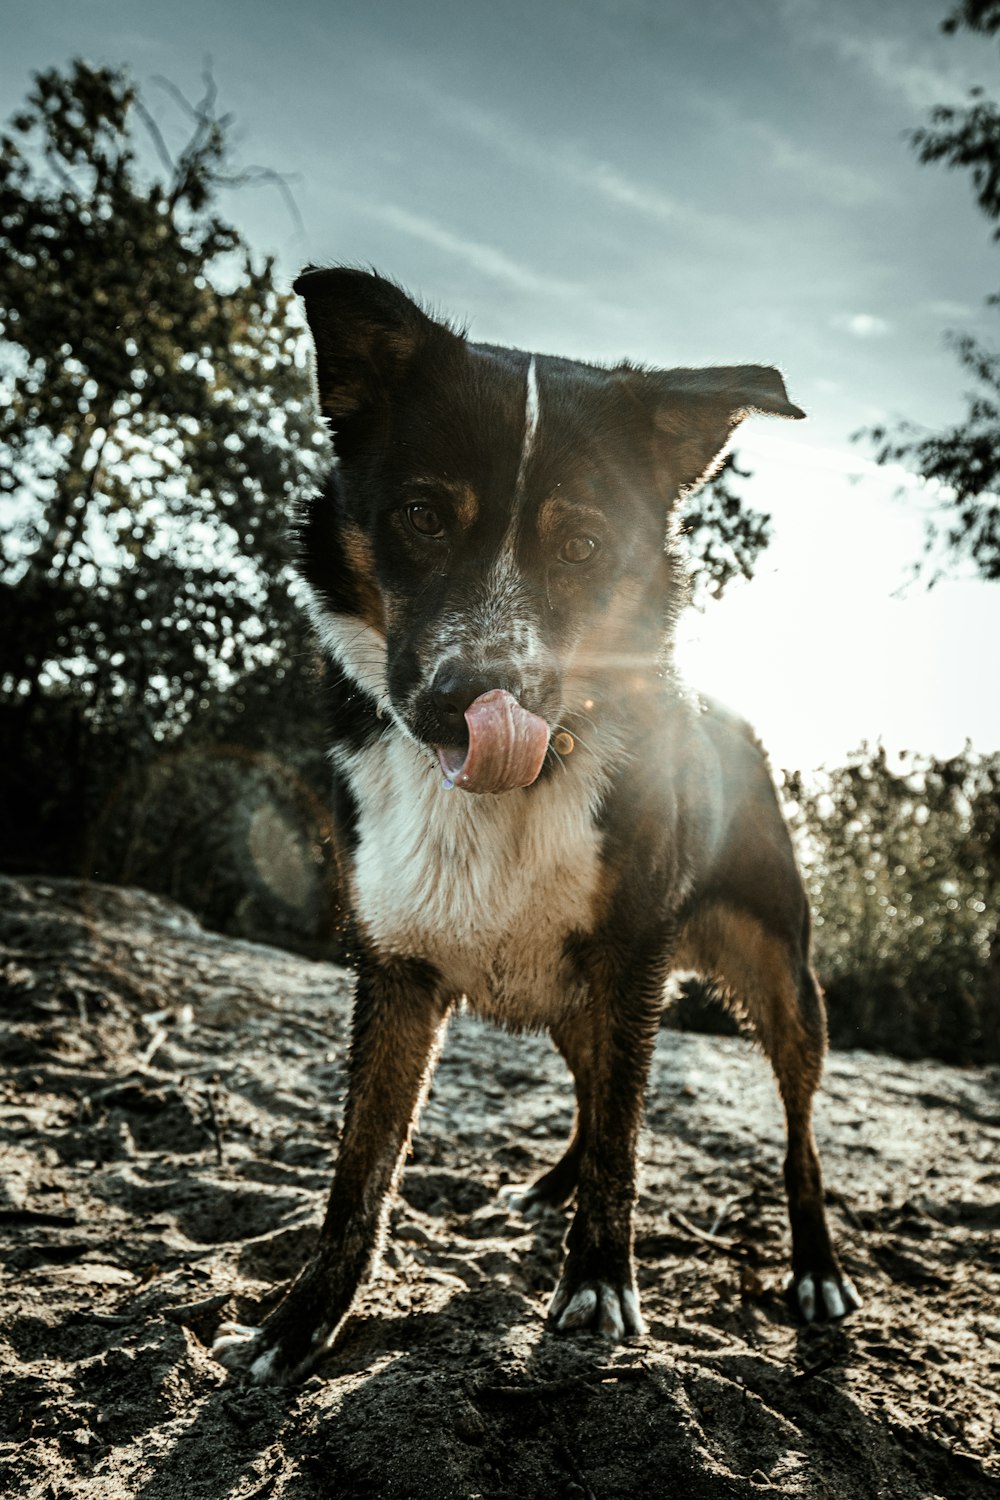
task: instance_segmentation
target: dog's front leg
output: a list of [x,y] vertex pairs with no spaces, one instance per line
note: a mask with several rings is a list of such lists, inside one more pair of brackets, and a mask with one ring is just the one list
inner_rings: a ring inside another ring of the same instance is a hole
[[613,1338],[645,1332],[634,1279],[632,1221],[636,1187],[636,1151],[649,1069],[662,1007],[662,977],[659,964],[645,976],[629,966],[625,973],[610,974],[602,963],[590,980],[590,1006],[577,1020],[576,1056],[589,1058],[585,1089],[578,1087],[580,1160],[576,1212],[567,1237],[567,1259],[548,1314],[561,1330],[592,1330]]
[[386,1196],[401,1165],[416,1113],[435,1061],[447,1011],[433,973],[425,963],[397,959],[386,963],[369,963],[361,969],[355,1002],[349,1080],[340,1150],[318,1247],[277,1308],[258,1328],[224,1323],[212,1352],[229,1369],[246,1373],[256,1384],[281,1383],[301,1379],[320,1358],[349,1311],[358,1288],[372,1265],[382,1228]]

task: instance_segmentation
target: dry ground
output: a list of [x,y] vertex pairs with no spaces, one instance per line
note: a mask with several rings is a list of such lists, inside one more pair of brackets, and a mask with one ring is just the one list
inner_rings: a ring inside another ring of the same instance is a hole
[[298,1390],[241,1389],[206,1354],[217,1323],[271,1303],[309,1245],[321,1213],[339,1119],[350,984],[343,970],[206,934],[180,909],[141,894],[62,882],[0,882],[0,984],[4,1077],[0,1099],[2,1306],[0,1329],[0,1492],[32,1500],[264,1500],[369,1497],[532,1497],[785,1496],[969,1500],[1000,1494],[997,1388],[1000,1384],[1000,1110],[994,1073],[839,1052],[830,1058],[819,1123],[833,1222],[866,1308],[838,1329],[799,1329],[782,1301],[787,1235],[780,1182],[781,1121],[766,1063],[743,1041],[662,1033],[644,1137],[637,1252],[649,1337],[618,1348],[548,1332],[543,1315],[559,1264],[562,1215],[532,1227],[497,1207],[497,1189],[555,1159],[572,1118],[568,1078],[545,1039],[512,1037],[456,1019],[392,1217],[385,1261],[321,1372]]

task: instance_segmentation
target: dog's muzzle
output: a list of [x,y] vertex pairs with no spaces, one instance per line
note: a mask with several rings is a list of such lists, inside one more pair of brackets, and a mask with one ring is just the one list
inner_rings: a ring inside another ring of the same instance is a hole
[[424,736],[437,752],[447,787],[478,793],[500,793],[527,786],[536,781],[549,747],[549,726],[545,719],[525,708],[518,699],[524,688],[507,671],[468,672],[455,663],[444,663],[435,674],[426,698]]

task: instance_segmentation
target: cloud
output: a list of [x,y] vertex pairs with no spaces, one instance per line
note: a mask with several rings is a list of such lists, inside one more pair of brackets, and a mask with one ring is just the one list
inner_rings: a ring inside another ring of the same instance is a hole
[[891,326],[887,320],[876,315],[861,312],[849,314],[839,314],[831,319],[831,326],[839,331],[849,333],[858,338],[882,337],[890,331]]
[[[831,51],[867,75],[883,89],[902,98],[908,108],[920,114],[937,104],[959,103],[967,98],[970,81],[958,66],[939,63],[942,42],[938,36],[931,45],[921,43],[908,8],[857,8],[853,16],[846,15],[846,6],[830,7],[826,0],[776,0],[785,22],[807,46]],[[896,34],[868,29],[868,15],[878,16],[882,27],[895,20],[899,28]]]
[[832,160],[829,151],[818,151],[802,144],[769,123],[742,113],[727,96],[718,94],[700,96],[692,101],[690,108],[695,109],[715,127],[757,144],[772,169],[797,177],[808,190],[845,208],[859,208],[885,196],[885,189],[869,172]]
[[855,36],[830,30],[829,39],[844,59],[857,65],[885,88],[898,94],[916,111],[923,112],[937,104],[962,102],[967,96],[968,84],[954,69],[946,69],[922,59],[905,38],[880,35]]
[[746,121],[743,128],[760,140],[768,151],[771,163],[775,168],[798,176],[820,196],[828,198],[843,207],[854,208],[867,205],[885,194],[869,173],[830,160],[829,156],[796,143],[761,121]]
[[981,309],[960,301],[948,299],[933,299],[921,305],[921,310],[926,310],[934,319],[945,319],[949,321],[968,321],[981,315]]
[[554,175],[658,225],[666,225],[717,244],[722,236],[730,244],[757,242],[756,232],[736,216],[705,210],[654,185],[629,175],[614,163],[587,153],[572,141],[548,139],[543,143],[508,119],[438,87],[432,82],[390,65],[393,91],[403,88],[416,95],[446,123],[492,149],[521,170],[529,168],[550,179]]
[[458,234],[438,222],[393,204],[370,202],[365,199],[351,195],[356,210],[383,223],[388,227],[432,246],[463,261],[479,273],[528,293],[563,298],[572,298],[580,295],[581,288],[575,283],[539,273],[493,246]]

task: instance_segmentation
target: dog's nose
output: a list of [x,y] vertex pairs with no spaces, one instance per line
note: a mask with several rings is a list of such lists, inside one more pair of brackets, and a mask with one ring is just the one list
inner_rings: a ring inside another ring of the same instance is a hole
[[517,676],[507,669],[489,667],[474,671],[466,670],[458,663],[445,663],[435,674],[430,687],[430,699],[442,728],[455,735],[457,741],[463,740],[466,732],[465,711],[480,695],[501,687],[519,699],[522,686]]

